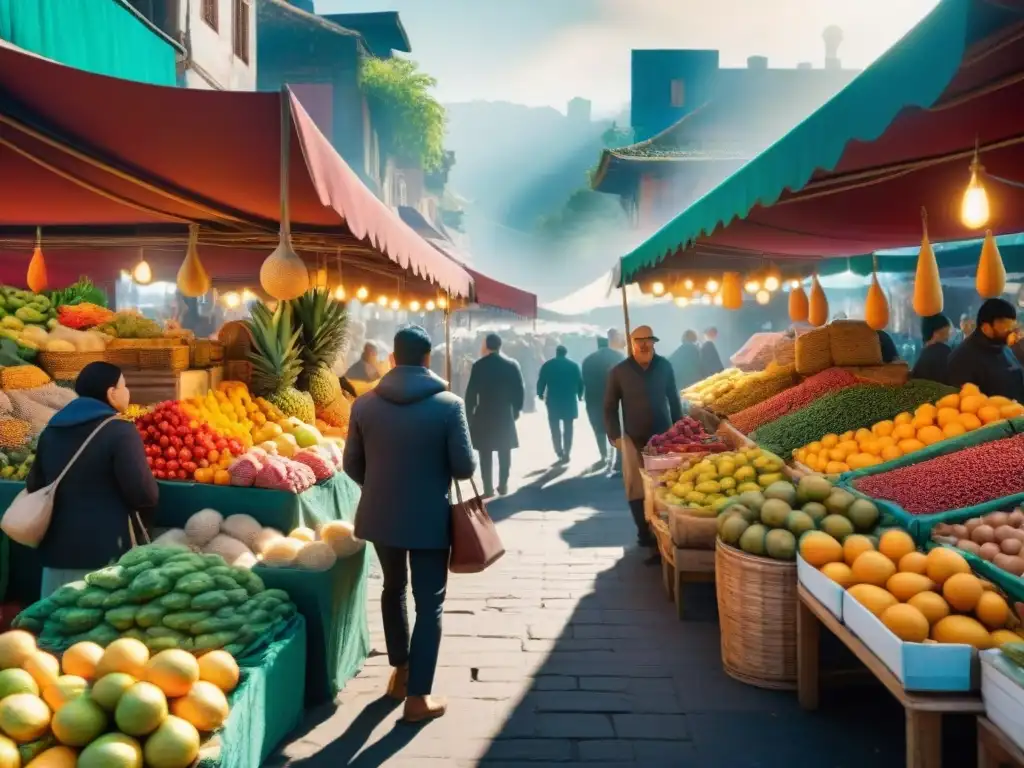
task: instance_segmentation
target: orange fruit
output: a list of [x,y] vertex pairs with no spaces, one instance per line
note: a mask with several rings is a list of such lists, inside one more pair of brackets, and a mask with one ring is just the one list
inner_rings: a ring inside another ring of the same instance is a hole
[[917,429],[913,424],[905,423],[906,424],[901,424],[894,429],[893,437],[900,441],[908,439],[912,439],[916,437]]
[[937,407],[929,403],[924,403],[917,408],[915,412],[915,416],[922,416],[928,418],[934,419],[937,412]]
[[851,453],[859,451],[860,447],[857,441],[853,440],[842,440],[837,446],[837,448],[842,449],[847,455]]
[[827,455],[830,460],[840,462],[847,458],[848,453],[848,449],[841,447],[837,447],[827,451]]
[[886,437],[892,434],[893,430],[895,426],[892,420],[886,420],[876,423],[872,428],[873,434],[878,437]]
[[231,474],[225,469],[218,469],[214,475],[214,485],[231,485]]
[[815,454],[819,453],[823,449],[822,443],[818,441],[814,441],[807,445],[806,447],[809,452]]
[[831,461],[826,465],[825,472],[828,474],[837,474],[849,471],[849,467],[846,463],[837,461]]
[[866,440],[870,440],[873,436],[871,431],[865,428],[859,428],[855,433],[854,438],[859,442]]
[[936,407],[940,409],[945,408],[959,409],[960,398],[960,394],[951,394],[944,397],[937,401]]
[[943,427],[958,420],[960,414],[958,410],[954,408],[939,408],[936,419],[938,426]]
[[934,418],[930,415],[922,414],[915,416],[911,423],[913,427],[919,430],[925,427],[931,426],[935,424]]
[[1011,404],[1015,402],[1005,396],[996,396],[992,396],[988,398],[988,404],[1000,407]]
[[1001,416],[999,408],[995,406],[985,405],[978,410],[977,414],[978,416],[984,424],[989,424],[994,422],[1000,420]]
[[886,556],[896,564],[906,555],[916,551],[916,546],[912,537],[907,533],[901,530],[895,529],[890,529],[880,537],[878,545],[878,551]]
[[960,415],[959,422],[968,431],[980,428],[982,424],[981,420],[975,415],[972,413],[965,413]]
[[902,452],[904,454],[908,454],[926,447],[924,443],[917,439],[912,438],[902,440],[898,443],[898,447]]
[[960,393],[961,399],[961,403],[964,396],[980,396],[981,394],[979,387],[975,384],[971,383],[967,383],[963,385]]
[[881,458],[885,461],[889,461],[901,457],[903,453],[898,446],[887,446],[882,449]]
[[976,394],[971,394],[961,398],[960,409],[962,413],[977,413],[985,404],[986,397]]
[[854,440],[855,434],[853,430],[845,432],[839,436],[840,441]]
[[[1001,418],[1007,419],[1016,418],[1024,415],[1024,406],[1018,403],[1010,403],[999,407]],[[994,399],[995,398],[990,398],[990,404]]]
[[917,434],[917,439],[926,445],[930,445],[942,440],[945,437],[943,432],[938,426],[925,426],[920,429]]
[[879,437],[876,442],[883,448],[895,446],[897,442],[895,438],[891,436],[887,436]]
[[910,413],[904,412],[899,414],[893,419],[893,423],[897,426],[911,423],[913,417]]
[[965,427],[958,421],[951,423],[945,425],[942,430],[945,437],[949,438],[958,436],[966,433],[967,431]]

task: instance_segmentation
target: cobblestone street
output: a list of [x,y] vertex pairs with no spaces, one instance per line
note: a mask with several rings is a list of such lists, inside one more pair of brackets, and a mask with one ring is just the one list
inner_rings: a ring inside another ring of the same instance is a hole
[[580,425],[573,463],[563,472],[551,469],[553,458],[543,414],[523,417],[509,497],[491,503],[508,555],[483,575],[452,577],[445,609],[444,636],[434,692],[449,699],[448,715],[419,729],[398,723],[401,708],[381,698],[389,675],[378,605],[380,582],[375,575],[369,587],[373,653],[363,670],[339,696],[336,708],[311,713],[307,725],[271,764],[319,768],[343,766],[410,768],[592,764],[735,768],[795,765],[817,768],[892,767],[903,765],[903,713],[885,693],[872,686],[824,696],[819,714],[802,713],[792,692],[768,692],[733,681],[721,669],[713,585],[691,587],[694,618],[679,622],[662,589],[659,569],[646,564],[631,543],[636,535],[623,500],[621,480],[588,473],[597,454],[592,435]]

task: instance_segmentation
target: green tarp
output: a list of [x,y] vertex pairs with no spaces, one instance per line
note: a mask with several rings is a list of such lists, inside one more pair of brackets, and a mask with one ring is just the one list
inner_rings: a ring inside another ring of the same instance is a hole
[[710,192],[691,205],[641,245],[622,258],[619,265],[621,283],[632,283],[640,270],[657,265],[670,254],[738,218],[743,220],[756,205],[771,206],[787,190],[802,190],[817,169],[834,170],[850,141],[872,141],[879,138],[902,110],[909,107],[929,108],[937,101],[960,67],[968,38],[967,27],[972,0],[942,0],[937,8],[891,49],[816,112]]
[[157,85],[177,86],[176,50],[168,39],[160,34],[123,3],[116,0],[0,0],[0,38],[28,51],[76,68],[100,74]]
[[223,729],[204,746],[198,764],[200,768],[258,768],[281,742],[299,725],[303,716],[303,690],[306,638],[306,624],[302,616],[296,616],[281,630],[273,641],[256,656],[241,659],[242,681],[230,697],[230,715]]
[[[844,258],[822,259],[815,268],[820,278],[849,272],[865,278],[872,274],[874,259],[877,255],[878,273],[906,275],[915,275],[919,248],[904,248],[879,251],[874,256],[870,254]],[[932,244],[940,271],[943,277],[957,274],[972,275],[976,272],[983,240],[973,240]],[[1024,274],[1024,233],[995,237],[1005,268],[1009,274]]]

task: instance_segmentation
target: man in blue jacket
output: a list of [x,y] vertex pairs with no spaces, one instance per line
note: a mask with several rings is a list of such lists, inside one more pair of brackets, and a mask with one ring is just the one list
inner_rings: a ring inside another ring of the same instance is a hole
[[537,385],[537,397],[546,402],[549,425],[554,449],[560,463],[567,463],[571,452],[574,432],[574,423],[578,416],[578,401],[583,399],[584,383],[579,365],[568,358],[568,352],[566,346],[558,345],[554,358],[545,362],[540,369]]
[[[446,703],[431,696],[441,637],[441,618],[446,589],[450,548],[450,491],[454,482],[471,478],[476,468],[463,400],[448,391],[448,383],[429,370],[431,341],[424,329],[413,325],[399,331],[394,338],[393,369],[384,375],[375,389],[357,399],[352,408],[348,438],[344,453],[344,470],[362,489],[355,525],[356,536],[373,543],[383,572],[382,615],[389,662],[394,669],[387,691],[390,697],[405,701],[405,720],[416,723],[444,715]],[[405,599],[410,574],[417,615],[411,641]]]

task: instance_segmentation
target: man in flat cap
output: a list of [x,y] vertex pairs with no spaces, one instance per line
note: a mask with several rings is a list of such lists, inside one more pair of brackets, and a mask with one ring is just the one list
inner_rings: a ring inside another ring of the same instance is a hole
[[[651,437],[666,431],[683,416],[682,405],[671,363],[654,352],[658,339],[648,325],[636,327],[630,335],[632,355],[610,370],[604,404],[605,426],[610,442],[621,451],[625,488],[630,510],[637,528],[639,546],[650,547],[655,543],[645,519],[644,510],[644,490],[641,475],[641,452]],[[622,426],[619,421],[620,405],[622,414]]]

